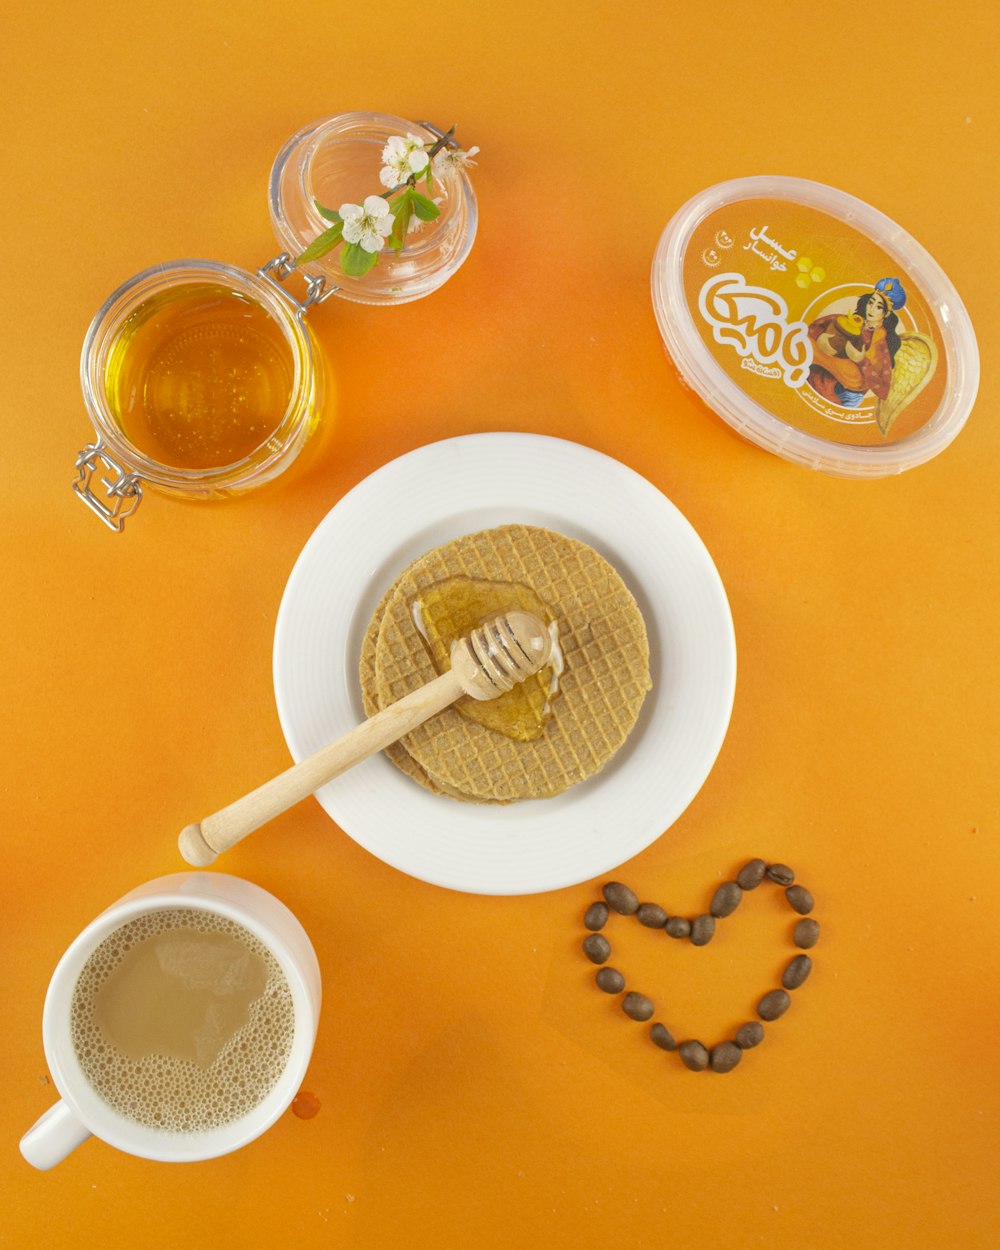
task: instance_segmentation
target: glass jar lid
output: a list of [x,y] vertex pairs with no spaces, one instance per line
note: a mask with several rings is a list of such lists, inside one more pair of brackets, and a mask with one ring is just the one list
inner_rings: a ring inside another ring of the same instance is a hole
[[978,348],[970,319],[950,280],[927,252],[894,222],[861,200],[825,185],[797,178],[760,176],[719,183],[696,195],[675,214],[661,236],[652,267],[652,298],[661,336],[681,378],[716,413],[748,440],[790,461],[845,477],[877,477],[901,472],[937,456],[961,431],[975,400],[979,376]]
[[[339,211],[345,203],[361,205],[367,197],[385,192],[379,178],[383,151],[391,136],[413,136],[428,145],[450,140],[428,122],[414,122],[388,114],[359,111],[339,114],[305,126],[286,141],[271,167],[269,209],[275,237],[292,258],[302,254],[332,223],[319,209]],[[380,252],[378,264],[362,277],[345,274],[336,251],[301,264],[306,278],[323,279],[323,292],[365,304],[399,304],[416,300],[437,290],[465,262],[474,241],[478,219],[477,202],[469,177],[461,165],[452,165],[427,192],[440,212],[432,222],[412,221],[404,249],[397,253],[386,247]]]

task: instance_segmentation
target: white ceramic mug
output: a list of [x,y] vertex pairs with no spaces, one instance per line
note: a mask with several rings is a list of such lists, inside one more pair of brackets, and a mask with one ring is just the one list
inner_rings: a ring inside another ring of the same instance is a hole
[[[134,889],[103,912],[72,943],[57,966],[49,986],[43,1011],[43,1039],[48,1068],[62,1099],[48,1110],[22,1138],[19,1149],[26,1160],[39,1169],[51,1168],[92,1135],[130,1154],[161,1161],[186,1162],[210,1158],[235,1150],[262,1134],[288,1107],[301,1085],[312,1053],[322,998],[318,961],[307,934],[293,914],[280,901],[249,881],[219,873],[190,872],[161,877]],[[86,1077],[72,1044],[70,1011],[74,988],[89,956],[110,933],[143,913],[173,908],[191,908],[207,911],[235,921],[256,936],[273,953],[290,987],[294,1010],[294,1034],[288,1061],[273,1089],[249,1113],[220,1127],[198,1132],[175,1132],[149,1128],[119,1114],[102,1099]]]

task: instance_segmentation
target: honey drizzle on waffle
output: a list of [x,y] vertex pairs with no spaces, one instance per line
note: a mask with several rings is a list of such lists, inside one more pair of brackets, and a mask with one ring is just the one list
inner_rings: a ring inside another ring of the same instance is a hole
[[[422,590],[410,604],[411,615],[438,674],[450,669],[451,643],[468,635],[487,618],[516,609],[528,611],[539,617],[552,632],[556,629],[552,612],[533,589],[523,584],[456,576],[436,582]],[[541,737],[552,710],[552,702],[557,697],[562,666],[561,655],[556,646],[552,663],[499,697],[488,701],[464,698],[455,705],[457,711],[475,722],[516,741],[533,741]]]

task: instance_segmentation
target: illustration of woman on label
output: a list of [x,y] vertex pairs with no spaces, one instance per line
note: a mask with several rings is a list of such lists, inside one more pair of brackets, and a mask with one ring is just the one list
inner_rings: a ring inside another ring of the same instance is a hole
[[858,299],[854,312],[821,316],[811,323],[807,330],[813,346],[814,359],[807,381],[815,392],[840,408],[858,408],[870,392],[875,396],[875,419],[882,434],[886,435],[898,414],[911,403],[932,378],[937,362],[937,347],[929,336],[914,332],[900,332],[898,313],[906,303],[907,293],[897,278],[881,278],[872,290]]

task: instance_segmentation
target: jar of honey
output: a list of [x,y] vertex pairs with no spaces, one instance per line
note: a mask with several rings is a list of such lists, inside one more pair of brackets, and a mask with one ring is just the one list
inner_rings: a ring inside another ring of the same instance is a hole
[[[275,479],[295,460],[324,418],[324,370],[322,357],[307,320],[310,309],[333,295],[364,304],[399,304],[426,296],[443,284],[465,260],[475,237],[478,206],[466,171],[459,162],[432,184],[439,215],[411,236],[399,252],[384,248],[377,264],[361,277],[344,274],[335,251],[296,267],[295,260],[330,224],[316,206],[334,210],[379,192],[380,155],[391,135],[414,135],[431,144],[458,146],[439,129],[386,114],[347,113],[309,125],[288,140],[272,165],[269,213],[283,252],[254,272],[212,260],[185,260],[155,266],[129,279],[109,296],[86,332],[81,361],[81,389],[97,438],[77,456],[74,491],[112,529],[119,532],[141,501],[144,487],[181,500],[210,500],[235,496]],[[297,298],[288,287],[293,272],[305,286]]]

